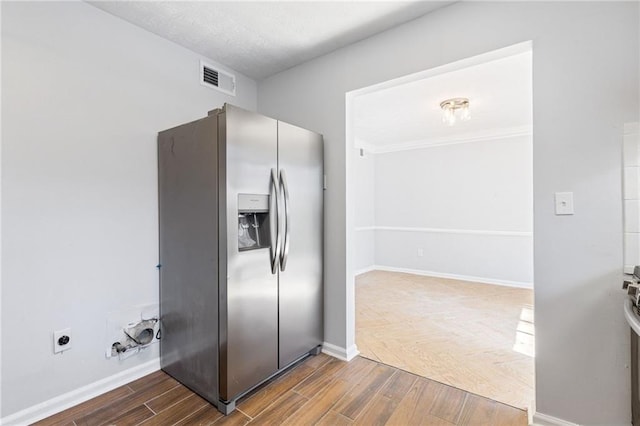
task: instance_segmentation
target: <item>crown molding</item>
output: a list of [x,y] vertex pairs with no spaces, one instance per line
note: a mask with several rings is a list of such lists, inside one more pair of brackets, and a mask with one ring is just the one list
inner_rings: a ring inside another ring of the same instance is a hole
[[380,145],[376,145],[357,139],[360,143],[360,147],[364,148],[368,153],[375,154],[379,154],[419,149],[439,147],[467,143],[487,141],[532,135],[532,126],[520,126],[514,127],[496,129],[490,132],[477,132],[451,137],[447,137],[428,139],[421,139],[394,144]]

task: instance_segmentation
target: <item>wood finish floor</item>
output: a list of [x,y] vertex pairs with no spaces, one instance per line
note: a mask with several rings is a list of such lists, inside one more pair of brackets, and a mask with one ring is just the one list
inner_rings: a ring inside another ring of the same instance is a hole
[[362,356],[519,408],[529,408],[534,398],[534,330],[532,290],[420,276],[395,272],[373,271],[357,276],[356,281],[356,343]]
[[443,426],[460,425],[523,426],[527,424],[527,417],[524,411],[444,385],[359,356],[348,363],[321,354],[306,359],[284,374],[274,379],[239,402],[237,411],[224,418],[214,407],[163,372],[159,371],[36,423],[36,425],[87,426],[114,425],[182,425],[315,425],[333,426],[350,425],[439,425]]

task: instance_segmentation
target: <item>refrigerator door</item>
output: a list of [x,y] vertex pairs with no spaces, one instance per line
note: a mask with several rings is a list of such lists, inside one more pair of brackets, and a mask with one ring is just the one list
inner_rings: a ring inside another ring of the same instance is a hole
[[276,212],[272,169],[277,169],[277,121],[227,104],[218,119],[220,142],[219,148],[221,161],[219,165],[221,180],[220,188],[221,206],[220,212],[221,224],[226,224],[225,233],[221,229],[220,266],[220,395],[223,400],[230,401],[276,372],[278,368],[278,271],[272,272],[273,238],[267,247],[241,251],[239,245],[239,209],[238,202],[239,194],[269,195],[269,218],[260,226],[266,226],[275,219]]
[[321,344],[323,336],[323,274],[322,270],[323,260],[323,152],[322,135],[282,122],[278,122],[278,149],[279,177],[283,201],[283,216],[287,219],[281,232],[283,239],[280,261],[279,306],[279,324],[280,328],[279,349],[279,368],[283,368],[317,346]]

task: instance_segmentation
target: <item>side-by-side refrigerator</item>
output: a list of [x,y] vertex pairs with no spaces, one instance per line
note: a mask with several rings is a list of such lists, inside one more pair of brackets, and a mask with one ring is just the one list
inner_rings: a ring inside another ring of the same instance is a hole
[[303,357],[318,352],[323,338],[323,142],[320,134],[226,104],[221,108],[210,112],[208,117],[161,132],[158,137],[160,251],[161,366],[164,371],[214,404],[225,414],[232,411],[238,398]]

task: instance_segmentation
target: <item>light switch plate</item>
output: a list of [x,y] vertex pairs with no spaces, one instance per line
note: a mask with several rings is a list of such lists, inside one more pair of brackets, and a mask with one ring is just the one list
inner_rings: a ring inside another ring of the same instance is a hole
[[555,192],[555,215],[573,215],[574,213],[573,192]]

